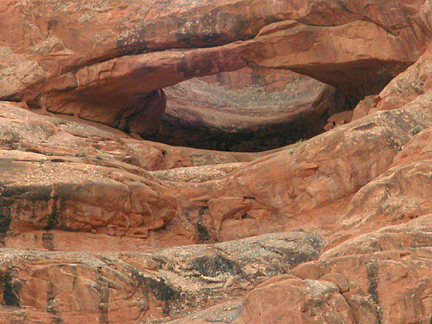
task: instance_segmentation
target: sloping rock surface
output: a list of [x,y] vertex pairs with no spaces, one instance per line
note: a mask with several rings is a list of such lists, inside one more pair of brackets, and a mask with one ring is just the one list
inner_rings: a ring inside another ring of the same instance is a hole
[[[430,197],[432,164],[432,71],[431,67],[432,3],[427,0],[400,1],[266,0],[163,1],[145,0],[110,1],[4,0],[0,4],[0,323],[164,323],[187,324],[222,323],[245,324],[293,323],[430,324],[432,316],[432,202]],[[184,143],[196,148],[157,143],[147,139],[179,145]]]
[[216,298],[232,298],[240,295],[267,277],[287,272],[298,264],[318,257],[324,245],[320,237],[301,231],[274,234],[232,242],[210,245],[188,246],[143,253],[139,252],[104,253],[88,252],[34,252],[3,249],[1,253],[2,303],[9,307],[0,307],[0,312],[6,313],[2,320],[25,324],[29,318],[36,318],[43,321],[51,317],[52,321],[79,323],[86,321],[105,323],[137,322],[165,315],[175,316],[183,311],[186,306],[194,306],[198,308],[213,303]]

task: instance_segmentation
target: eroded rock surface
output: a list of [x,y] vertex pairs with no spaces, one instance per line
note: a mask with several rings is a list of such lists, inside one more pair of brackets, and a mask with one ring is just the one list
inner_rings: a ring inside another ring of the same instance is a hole
[[165,108],[165,95],[162,89],[192,78],[236,70],[252,64],[269,68],[288,69],[311,76],[341,90],[354,104],[366,95],[376,94],[395,76],[417,60],[426,48],[432,32],[430,23],[431,9],[429,1],[420,1],[410,4],[393,1],[359,4],[355,1],[341,2],[329,0],[295,2],[256,0],[252,2],[236,1],[161,2],[150,0],[136,0],[123,3],[107,1],[64,3],[51,0],[42,4],[36,1],[6,1],[0,10],[2,21],[8,21],[1,39],[6,64],[2,64],[1,73],[4,84],[0,98],[22,100],[30,107],[44,109],[52,112],[75,115],[145,136],[157,133],[157,127]]
[[[241,324],[276,323],[368,323],[385,324],[430,323],[432,317],[431,154],[432,119],[431,60],[432,13],[430,1],[271,1],[263,0],[167,1],[137,0],[59,1],[5,0],[0,5],[0,323],[149,323],[203,324],[208,322]],[[144,140],[140,137],[215,149],[253,151],[284,147],[257,153],[224,152],[175,146]]]
[[[3,103],[4,134],[2,157],[2,240],[5,247],[57,251],[99,251],[100,258],[110,258],[110,251],[130,254],[137,266],[148,262],[135,255],[143,250],[217,240],[235,240],[254,235],[303,227],[329,237],[329,246],[342,249],[350,244],[350,238],[396,222],[402,223],[418,215],[430,213],[427,195],[423,189],[426,185],[428,138],[430,123],[429,111],[422,106],[408,106],[403,109],[381,112],[337,128],[303,143],[265,154],[251,162],[241,162],[226,174],[208,173],[207,168],[222,169],[224,165],[195,167],[195,174],[206,173],[208,178],[196,181],[193,174],[184,174],[182,178],[175,178],[175,169],[158,178],[139,164],[121,154],[109,154],[111,146],[94,145],[107,136],[107,131],[69,121],[60,122],[58,118],[38,116],[13,104]],[[167,282],[180,274],[195,279],[195,266],[200,267],[196,275],[203,276],[207,286],[205,295],[194,289],[182,295],[186,304],[209,296],[210,285],[224,298],[228,298],[230,287],[236,292],[234,297],[240,297],[255,285],[250,278],[266,277],[290,271],[292,267],[309,259],[301,249],[309,245],[314,249],[310,257],[319,258],[324,241],[316,234],[295,231],[287,238],[280,236],[269,245],[263,241],[240,241],[192,248],[182,247],[154,252],[162,268],[176,273],[158,278],[155,282]],[[246,297],[234,320],[249,323],[274,320],[312,321],[319,314],[327,314],[320,320],[331,323],[334,318],[348,322],[377,321],[388,316],[376,312],[386,305],[370,297],[371,292],[364,286],[347,299],[341,294],[338,283],[330,271],[328,276],[331,283],[322,282],[320,274],[325,275],[327,270],[299,266],[286,280],[258,288]],[[253,313],[260,308],[253,303],[267,304],[285,294],[292,297],[303,296],[306,312],[299,315],[297,307],[288,312],[286,306],[257,316]],[[166,311],[147,306],[128,315],[156,322],[166,317],[184,316],[179,306],[156,304]],[[381,183],[394,178],[407,185],[397,184],[396,195],[383,195],[393,205],[385,208],[379,193],[363,194],[371,189],[380,191]],[[142,145],[147,144],[120,134],[110,134],[110,143],[121,153],[132,142]],[[11,318],[23,316],[54,318],[39,313],[49,306],[39,308],[29,302],[35,309],[3,311]],[[116,303],[102,312],[113,323],[119,318],[124,318],[122,303],[109,299],[108,304]],[[81,314],[64,315],[72,321],[80,321],[94,311],[95,320],[101,321],[99,304],[91,309],[83,308]],[[336,209],[322,209],[348,197],[345,213],[335,215]],[[6,306],[17,306],[14,297],[8,295],[11,286],[5,269]],[[215,162],[219,158],[252,158],[252,154],[214,153]],[[320,230],[320,217],[334,217],[333,226]],[[230,256],[229,245],[242,252],[235,263],[241,265],[239,269]],[[368,300],[367,312],[359,312],[358,300]],[[250,244],[273,252],[259,256],[255,250]],[[418,239],[412,238],[403,247],[418,246]],[[416,158],[411,152],[409,161],[405,161],[407,153],[414,151],[425,154]],[[83,153],[72,150],[82,144],[89,149]],[[367,216],[362,209],[366,208],[381,216]],[[418,125],[426,129],[419,133],[411,132]],[[255,252],[263,261],[254,266]],[[376,250],[364,249],[365,259]],[[32,146],[41,148],[39,152],[26,152]],[[19,280],[25,277],[22,271],[13,275]],[[399,218],[406,208],[411,208],[411,213]],[[167,255],[176,255],[176,261],[167,261]],[[420,203],[406,204],[406,194],[412,201]],[[427,247],[428,238],[424,236],[422,248]],[[329,309],[318,306],[328,300]],[[202,260],[189,261],[189,254]],[[17,294],[25,300],[24,289]],[[283,246],[284,242],[292,242],[288,249]],[[178,296],[173,292],[172,299],[179,302]],[[107,155],[96,157],[98,151]],[[67,307],[53,315],[59,316]],[[318,215],[323,210],[330,215]],[[17,268],[23,262],[16,259]],[[70,267],[71,261],[61,261]],[[184,283],[191,290],[192,284]],[[363,273],[355,275],[363,279]]]
[[200,309],[204,306],[214,304],[219,298],[234,298],[249,290],[262,280],[271,276],[287,272],[298,264],[310,260],[317,259],[324,245],[322,238],[302,231],[294,231],[246,239],[236,242],[174,248],[145,253],[129,252],[99,254],[94,252],[34,252],[3,249],[1,253],[0,275],[2,279],[1,302],[0,312],[5,313],[4,320],[17,323],[26,323],[29,318],[35,318],[45,321],[62,321],[70,323],[81,323],[85,321],[92,321],[96,323],[122,323],[126,321],[136,323],[164,316],[177,316],[183,312],[185,307]]

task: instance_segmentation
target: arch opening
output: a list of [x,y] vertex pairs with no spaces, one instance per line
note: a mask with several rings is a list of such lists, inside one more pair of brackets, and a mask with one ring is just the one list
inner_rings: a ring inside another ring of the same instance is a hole
[[315,136],[323,132],[329,117],[334,114],[354,108],[355,104],[339,90],[309,77],[285,70],[279,70],[260,67],[249,67],[236,71],[192,79],[164,89],[167,100],[167,106],[157,131],[144,137],[145,139],[172,145],[214,150],[248,152],[264,151],[281,147]]

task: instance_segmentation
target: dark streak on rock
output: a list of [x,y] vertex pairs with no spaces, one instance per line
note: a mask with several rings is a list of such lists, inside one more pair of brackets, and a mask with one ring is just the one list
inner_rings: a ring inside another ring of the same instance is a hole
[[234,262],[222,256],[218,255],[210,257],[204,256],[194,259],[192,263],[194,269],[198,271],[202,276],[211,277],[217,277],[221,275],[228,275],[233,276],[240,273],[238,265]]
[[4,245],[4,238],[6,237],[12,218],[11,220],[10,209],[7,207],[3,207],[2,201],[0,199],[0,244]]
[[197,231],[201,242],[210,240],[211,238],[211,236],[208,231],[204,224],[203,216],[207,208],[204,208],[200,209],[198,214]]
[[143,296],[148,296],[150,292],[155,298],[163,303],[163,313],[168,316],[170,311],[169,304],[170,302],[175,300],[180,297],[180,292],[169,284],[168,284],[164,278],[155,278],[147,277],[140,273],[135,269],[130,269],[132,274],[133,280],[137,285],[137,287],[141,292]]
[[160,278],[159,280],[151,278],[145,278],[145,282],[151,290],[152,292],[158,300],[164,301],[168,301],[174,299],[178,296],[178,292],[168,285],[164,278]]
[[3,301],[5,305],[9,306],[13,306],[20,307],[20,294],[21,286],[19,282],[18,281],[14,281],[13,274],[12,274],[14,270],[13,268],[8,268],[10,269],[7,269],[4,275],[3,282],[4,287],[3,296]]
[[48,313],[55,314],[57,313],[54,306],[55,304],[54,283],[53,282],[48,282],[47,293],[47,303],[46,310]]
[[371,129],[377,126],[375,123],[367,123],[367,124],[359,126],[353,129],[353,131],[358,131]]
[[44,248],[45,248],[50,251],[55,251],[54,240],[54,234],[49,232],[45,233],[43,233],[42,237],[42,241]]
[[377,306],[376,313],[377,322],[378,324],[382,324],[382,312],[379,306],[378,284],[379,267],[377,263],[373,261],[367,265],[367,274],[369,282],[368,292],[371,296],[374,302]]
[[108,285],[108,283],[102,278],[104,277],[100,277],[97,281],[97,285],[96,289],[98,290],[100,298],[100,303],[98,307],[100,312],[99,321],[100,324],[108,324],[109,322],[108,314],[109,306],[109,297],[110,291]]
[[[50,215],[48,219],[48,223],[44,230],[49,230],[57,226],[59,222],[59,213],[57,209],[57,203],[58,202],[54,201],[52,209],[52,213]],[[52,240],[52,237],[51,238]]]

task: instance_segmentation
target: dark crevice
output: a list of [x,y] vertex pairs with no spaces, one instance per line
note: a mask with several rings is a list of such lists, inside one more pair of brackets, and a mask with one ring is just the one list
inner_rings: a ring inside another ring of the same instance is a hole
[[209,241],[211,238],[211,236],[208,229],[206,227],[204,222],[204,218],[203,216],[206,210],[206,208],[203,208],[199,210],[198,216],[197,229],[200,242]]
[[[222,151],[245,152],[257,152],[270,150],[293,144],[299,141],[306,140],[323,133],[329,117],[335,113],[353,109],[360,100],[353,98],[349,98],[339,91],[333,90],[323,91],[322,95],[309,104],[313,109],[304,109],[308,104],[304,104],[297,112],[283,116],[264,118],[245,115],[237,115],[235,111],[231,113],[220,113],[208,108],[209,119],[206,115],[206,108],[201,112],[190,111],[181,107],[179,112],[167,109],[160,122],[159,128],[153,133],[141,137],[147,140],[164,143],[170,145]],[[219,123],[218,118],[223,119],[225,115],[228,120]],[[256,125],[251,121],[250,117],[256,118]],[[234,126],[230,127],[230,118],[232,118]],[[186,116],[181,116],[182,108]],[[291,105],[289,101],[281,104]],[[265,112],[266,106],[260,111]],[[193,100],[189,105],[194,106]],[[277,104],[281,105],[280,100]]]
[[46,304],[47,302],[46,310],[48,313],[57,314],[57,310],[55,308],[55,295],[54,290],[55,288],[54,283],[49,281],[47,284],[48,285],[47,290],[47,297]]
[[162,121],[161,131],[154,134],[142,137],[143,139],[175,146],[194,147],[192,148],[223,151],[242,152],[258,152],[270,150],[293,144],[299,141],[303,141],[323,133],[327,118],[332,115],[327,114],[323,114],[321,118],[316,120],[314,124],[308,123],[304,123],[304,120],[309,121],[307,116],[300,120],[294,121],[287,124],[283,123],[275,124],[254,130],[242,130],[231,132],[226,132],[203,125],[193,125],[171,116],[165,116]]
[[20,294],[21,286],[19,282],[14,280],[14,275],[12,274],[16,271],[12,268],[8,268],[10,269],[7,269],[4,275],[3,282],[4,287],[3,288],[3,303],[8,306],[13,306],[20,307]]
[[54,239],[54,234],[49,232],[45,233],[43,233],[42,237],[42,241],[44,248],[45,248],[50,251],[54,251],[55,250]]
[[55,200],[54,199],[52,209],[52,213],[49,215],[48,222],[47,226],[45,226],[44,230],[49,230],[56,227],[59,223],[59,217],[60,215],[58,211],[57,205],[57,201]]
[[[6,236],[9,229],[10,224],[12,220],[10,210],[10,208],[5,206],[1,206],[0,211],[0,244],[4,246],[4,239]],[[2,204],[2,202],[0,199],[0,204]]]

